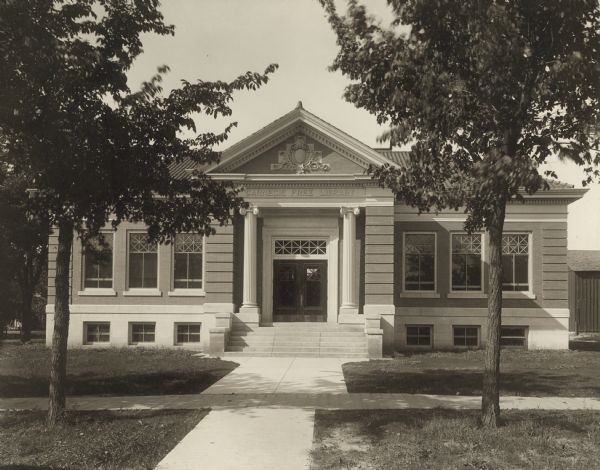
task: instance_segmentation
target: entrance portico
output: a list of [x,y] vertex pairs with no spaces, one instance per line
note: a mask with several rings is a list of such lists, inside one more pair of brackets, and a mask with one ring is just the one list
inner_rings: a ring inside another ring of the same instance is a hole
[[364,324],[363,308],[366,302],[360,287],[367,275],[365,271],[366,211],[385,206],[389,212],[393,207],[393,201],[371,182],[360,176],[353,176],[354,181],[331,183],[312,175],[310,183],[294,181],[273,183],[265,181],[253,181],[245,184],[242,194],[251,207],[243,212],[243,300],[239,312],[244,321],[266,326],[279,321],[323,321],[331,323]]
[[[210,172],[211,178],[232,182],[249,206],[241,212],[242,218],[237,221],[237,247],[244,247],[236,256],[242,261],[241,272],[234,274],[237,292],[243,291],[234,306],[235,319],[250,329],[282,322],[315,322],[331,326],[340,324],[363,329],[367,336],[380,334],[379,320],[382,313],[390,316],[393,324],[394,229],[393,220],[394,202],[392,193],[379,187],[369,176],[367,170],[370,165],[381,165],[390,162],[379,153],[299,107],[226,151],[221,162]],[[368,227],[367,220],[372,220],[377,227]],[[393,331],[387,331],[392,342]]]

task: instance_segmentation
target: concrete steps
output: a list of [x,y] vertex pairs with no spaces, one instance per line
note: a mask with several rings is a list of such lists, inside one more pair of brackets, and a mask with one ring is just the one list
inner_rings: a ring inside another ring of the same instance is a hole
[[367,339],[362,325],[342,325],[326,323],[275,323],[271,326],[260,327],[248,325],[238,321],[234,321],[225,354],[227,357],[245,356],[302,357],[367,357]]

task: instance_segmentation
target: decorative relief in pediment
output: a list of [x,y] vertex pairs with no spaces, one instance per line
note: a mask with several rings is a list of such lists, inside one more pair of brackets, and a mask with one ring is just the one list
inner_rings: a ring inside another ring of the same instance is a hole
[[314,143],[307,143],[305,135],[299,134],[294,139],[292,143],[287,143],[284,150],[278,151],[278,162],[271,164],[271,171],[294,171],[299,174],[318,172],[328,172],[330,169],[330,165],[322,162],[322,151],[316,151]]

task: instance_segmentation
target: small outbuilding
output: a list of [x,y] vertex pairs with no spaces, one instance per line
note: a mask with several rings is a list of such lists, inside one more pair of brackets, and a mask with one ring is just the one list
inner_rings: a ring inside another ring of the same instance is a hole
[[569,290],[570,330],[577,333],[586,332],[600,332],[600,250],[568,250],[569,280]]

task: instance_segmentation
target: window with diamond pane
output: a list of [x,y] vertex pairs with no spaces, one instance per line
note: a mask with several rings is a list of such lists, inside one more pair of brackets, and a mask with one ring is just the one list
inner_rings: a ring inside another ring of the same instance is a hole
[[158,259],[158,248],[156,243],[150,243],[147,237],[146,233],[130,233],[129,236],[129,288],[157,288]]
[[482,238],[481,234],[452,234],[452,291],[460,291],[465,292],[482,290]]
[[203,238],[201,234],[177,234],[175,238],[174,273],[174,289],[190,289],[194,288],[198,289],[202,288],[203,278]]
[[503,234],[502,256],[503,272],[503,291],[530,291],[529,270],[529,234]]

